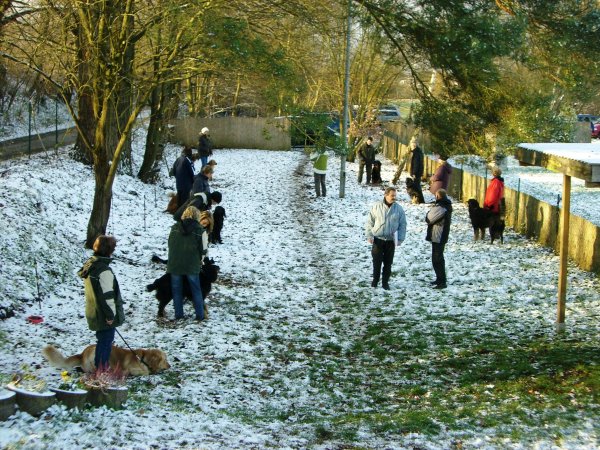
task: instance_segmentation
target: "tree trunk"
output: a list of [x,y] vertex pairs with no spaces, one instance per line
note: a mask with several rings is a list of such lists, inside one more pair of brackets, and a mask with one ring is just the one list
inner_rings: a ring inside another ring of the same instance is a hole
[[158,167],[163,155],[163,131],[164,127],[163,112],[161,106],[161,86],[153,87],[150,102],[150,119],[146,139],[146,145],[142,164],[138,173],[138,178],[145,183],[150,183],[155,182],[157,177]]

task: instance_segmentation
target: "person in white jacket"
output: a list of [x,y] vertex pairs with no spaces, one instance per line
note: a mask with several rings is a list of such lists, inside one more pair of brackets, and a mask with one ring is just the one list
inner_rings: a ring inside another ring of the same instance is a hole
[[365,227],[365,231],[368,242],[372,244],[373,274],[372,287],[377,287],[381,276],[382,286],[384,290],[390,290],[389,282],[392,264],[395,252],[395,247],[401,244],[405,240],[407,226],[405,213],[403,209],[396,201],[397,192],[395,188],[389,186],[385,191],[383,200],[373,204],[369,213]]

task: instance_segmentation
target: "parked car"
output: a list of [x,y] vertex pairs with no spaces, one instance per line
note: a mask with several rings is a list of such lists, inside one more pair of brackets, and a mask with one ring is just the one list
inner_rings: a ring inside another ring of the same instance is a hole
[[401,118],[399,109],[396,106],[390,105],[379,106],[376,117],[379,122],[385,122],[396,121]]
[[599,123],[595,123],[593,129],[591,133],[591,137],[596,139],[600,139],[600,121]]

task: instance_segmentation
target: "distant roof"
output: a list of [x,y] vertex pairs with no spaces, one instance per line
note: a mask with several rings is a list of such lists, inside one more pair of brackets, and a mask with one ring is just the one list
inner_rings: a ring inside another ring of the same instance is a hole
[[542,167],[590,182],[600,182],[600,144],[582,143],[523,143],[518,145],[515,156],[518,160],[528,164]]

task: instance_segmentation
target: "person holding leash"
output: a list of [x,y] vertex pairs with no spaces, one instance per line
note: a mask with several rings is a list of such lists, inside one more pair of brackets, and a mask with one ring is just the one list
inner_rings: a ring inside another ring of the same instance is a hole
[[112,236],[101,235],[97,237],[93,245],[94,253],[77,273],[84,281],[85,297],[86,301],[85,314],[90,330],[95,331],[97,340],[94,363],[97,371],[105,371],[109,369],[109,362],[116,330],[125,320],[122,300],[118,281],[109,266],[112,261],[111,257],[116,247],[116,239]]
[[365,231],[368,242],[372,244],[373,274],[372,287],[377,287],[381,275],[383,289],[390,290],[389,281],[391,273],[391,269],[395,251],[395,246],[399,246],[405,239],[407,225],[405,213],[403,209],[396,201],[397,192],[395,188],[389,187],[385,190],[383,200],[376,203],[372,206],[366,222]]

